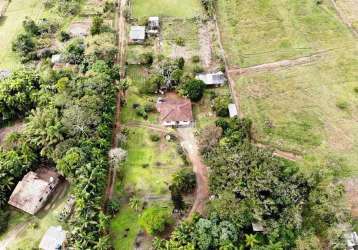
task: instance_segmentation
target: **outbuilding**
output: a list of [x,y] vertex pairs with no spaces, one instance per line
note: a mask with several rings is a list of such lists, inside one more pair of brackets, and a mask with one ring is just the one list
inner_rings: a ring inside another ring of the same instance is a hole
[[60,175],[56,172],[47,168],[40,168],[35,172],[29,171],[17,185],[11,195],[8,203],[13,206],[19,209],[32,215],[36,214],[43,207],[50,196],[53,192],[60,181]]
[[188,99],[179,97],[177,98],[159,98],[156,107],[160,114],[160,123],[165,126],[180,127],[185,127],[190,126],[193,122],[193,118],[191,101]]
[[212,73],[202,73],[197,75],[196,78],[197,79],[201,80],[208,86],[220,86],[224,84],[225,82],[225,75],[223,72],[219,71],[220,72]]
[[147,33],[150,35],[155,35],[159,33],[160,25],[159,17],[155,16],[156,17],[149,17],[148,22],[148,26]]
[[11,71],[7,69],[4,69],[0,70],[0,80],[2,80],[10,76],[11,75]]
[[145,26],[132,26],[130,30],[129,38],[131,43],[144,43],[146,35],[145,30],[146,29]]
[[43,250],[58,250],[65,249],[66,237],[66,233],[62,228],[61,226],[51,226],[47,231],[43,237],[40,243],[39,248]]
[[236,105],[231,103],[231,104],[228,105],[229,114],[230,118],[232,118],[238,116],[238,112],[236,106]]

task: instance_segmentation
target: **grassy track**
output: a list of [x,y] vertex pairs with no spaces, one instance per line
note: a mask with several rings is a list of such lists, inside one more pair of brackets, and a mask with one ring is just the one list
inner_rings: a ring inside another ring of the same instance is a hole
[[152,16],[166,16],[175,17],[190,18],[199,15],[201,12],[201,5],[199,0],[133,0],[132,3],[133,16],[137,18]]
[[0,18],[0,69],[3,68],[14,69],[20,67],[19,58],[11,51],[11,45],[17,34],[21,31],[22,27],[22,23],[26,16],[28,16],[34,19],[41,16],[44,10],[41,0],[12,0],[8,8],[4,17]]
[[246,1],[228,0],[219,0],[218,5],[219,21],[223,39],[224,46],[231,65],[238,65],[244,67],[298,57],[306,55],[322,50],[344,46],[351,35],[347,27],[336,18],[335,10],[331,8],[328,0],[323,5],[316,5],[315,1],[307,0],[250,0]]

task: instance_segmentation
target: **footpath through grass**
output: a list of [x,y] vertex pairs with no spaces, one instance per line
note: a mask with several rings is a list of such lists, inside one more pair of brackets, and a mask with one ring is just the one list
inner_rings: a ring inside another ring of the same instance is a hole
[[0,17],[0,69],[4,68],[8,69],[13,70],[21,66],[19,59],[16,54],[12,52],[12,42],[22,29],[22,23],[24,19],[28,16],[35,20],[40,17],[44,13],[44,8],[41,0],[12,0],[6,12],[5,16]]

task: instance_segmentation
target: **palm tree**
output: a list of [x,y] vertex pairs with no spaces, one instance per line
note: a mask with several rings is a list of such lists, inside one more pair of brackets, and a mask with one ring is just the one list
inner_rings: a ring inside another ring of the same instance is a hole
[[252,248],[259,242],[256,238],[256,235],[251,234],[247,235],[249,234],[245,234],[245,238],[246,246],[250,248]]
[[134,197],[131,197],[129,202],[129,206],[137,212],[139,211],[140,201],[140,199],[136,196],[132,196]]

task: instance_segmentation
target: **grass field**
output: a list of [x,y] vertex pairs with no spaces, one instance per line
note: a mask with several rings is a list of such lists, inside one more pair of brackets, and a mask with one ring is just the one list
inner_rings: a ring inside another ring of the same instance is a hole
[[230,64],[244,67],[307,55],[318,51],[345,46],[351,46],[351,35],[347,27],[336,18],[336,12],[331,6],[329,0],[324,0],[322,5],[317,5],[315,1],[307,0],[250,0],[246,1],[226,0],[218,0],[218,9],[219,23],[222,35],[223,43]]
[[199,0],[134,0],[131,2],[132,8],[132,15],[137,18],[152,16],[167,16],[174,17],[189,18],[197,16],[202,13],[202,8]]
[[5,16],[0,18],[0,57],[0,69],[3,68],[11,69],[12,70],[20,67],[20,63],[18,57],[12,52],[11,47],[12,42],[15,38],[18,33],[22,30],[22,23],[26,16],[28,16],[35,19],[41,16],[44,10],[41,0],[12,0],[6,12]]
[[341,175],[351,175],[358,176],[358,171],[356,167],[358,162],[358,129],[357,125],[358,117],[358,71],[358,51],[355,47],[351,49],[335,51],[327,55],[322,59],[312,64],[294,67],[272,72],[263,72],[237,78],[237,92],[240,99],[242,112],[254,120],[255,136],[258,140],[285,150],[297,152],[305,156],[304,162],[307,167],[327,165],[332,161],[337,161],[344,169],[339,170]]
[[[170,194],[168,186],[171,182],[172,174],[185,165],[176,151],[176,142],[167,142],[160,133],[161,140],[157,142],[150,141],[150,135],[158,133],[143,128],[131,128],[129,132],[127,149],[128,151],[128,157],[122,169],[123,182],[117,182],[116,192],[118,196],[121,194],[127,197],[131,194],[135,193],[142,201],[153,202],[158,202],[165,205],[170,198]],[[116,250],[124,250],[131,249],[134,243],[135,238],[138,233],[140,228],[137,222],[140,213],[135,211],[124,202],[121,210],[111,222],[112,234],[114,237],[114,245]],[[129,228],[127,237],[124,236],[124,230]]]

